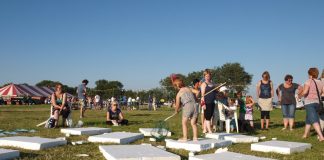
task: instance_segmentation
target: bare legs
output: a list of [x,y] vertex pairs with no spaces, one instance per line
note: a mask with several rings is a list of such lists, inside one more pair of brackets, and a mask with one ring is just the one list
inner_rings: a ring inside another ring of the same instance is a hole
[[203,112],[201,115],[201,125],[204,129],[204,123],[205,119],[204,114]]
[[80,111],[80,118],[83,118],[84,116],[85,110],[85,106],[81,106]]
[[[324,139],[319,123],[315,122],[317,123],[313,123],[313,126],[318,135],[319,139],[319,141],[324,141]],[[307,138],[309,136],[310,132],[311,125],[310,124],[306,124],[304,134],[302,137],[303,138]]]
[[[188,130],[187,123],[189,119],[185,117],[183,117],[182,120],[182,125],[183,137],[180,139],[178,140],[183,141],[187,141],[188,137]],[[193,132],[193,141],[196,141],[198,138],[197,123],[196,125],[197,121],[197,118],[192,118],[190,122],[191,122],[191,124]]]
[[[269,127],[270,119],[265,119],[266,124],[266,128],[265,129],[268,129]],[[264,119],[261,119],[261,129],[264,129],[264,123]]]
[[209,132],[207,133],[212,133],[211,126],[211,120],[205,120],[204,127],[206,128],[203,130]]
[[191,120],[191,124],[193,132],[193,141],[197,141],[198,137],[197,121],[197,118],[192,118]]
[[294,124],[294,118],[284,118],[283,121],[284,126],[283,130],[288,129],[288,125],[289,125],[289,129],[292,130],[293,130]]

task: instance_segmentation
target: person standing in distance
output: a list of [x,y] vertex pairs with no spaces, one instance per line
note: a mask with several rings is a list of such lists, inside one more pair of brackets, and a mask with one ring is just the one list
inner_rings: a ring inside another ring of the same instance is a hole
[[88,83],[88,81],[89,80],[85,79],[81,82],[83,83],[79,85],[77,89],[77,93],[79,102],[80,112],[80,118],[83,118],[84,116],[84,115],[86,108],[86,95],[87,97],[86,92],[86,87]]

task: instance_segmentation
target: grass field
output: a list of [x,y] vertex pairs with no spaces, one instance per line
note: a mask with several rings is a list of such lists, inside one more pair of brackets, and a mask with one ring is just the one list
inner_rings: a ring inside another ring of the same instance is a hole
[[[296,127],[294,131],[281,131],[282,125],[282,121],[281,110],[277,109],[271,112],[271,123],[269,131],[263,131],[257,130],[256,135],[259,136],[267,136],[266,140],[270,140],[275,137],[280,140],[311,143],[313,148],[303,153],[298,153],[290,155],[283,155],[272,153],[263,153],[250,151],[250,144],[235,144],[229,147],[229,151],[258,156],[277,159],[294,160],[307,159],[309,160],[324,159],[324,143],[317,142],[317,137],[314,131],[311,137],[307,139],[300,139],[303,133],[305,112],[304,110],[298,110],[296,113]],[[63,137],[64,135],[60,133],[60,129],[46,129],[42,127],[38,128],[35,126],[49,117],[49,105],[39,105],[35,106],[0,106],[0,129],[9,131],[22,128],[27,129],[34,129],[38,131],[35,133],[25,133],[19,135],[34,136],[38,136],[52,138]],[[21,159],[100,159],[104,159],[98,148],[99,144],[90,143],[74,146],[69,142],[80,140],[86,140],[88,136],[73,136],[67,138],[68,142],[68,145],[40,151],[32,151],[19,149],[21,153]],[[136,111],[125,111],[125,116],[129,121],[129,125],[127,126],[112,127],[113,131],[123,131],[138,132],[138,128],[149,127],[154,127],[157,122],[167,117],[174,112],[171,108],[162,107],[157,111],[149,111],[144,109]],[[91,110],[87,110],[85,119],[83,119],[85,127],[91,126],[102,127],[107,127],[105,124],[105,111]],[[177,114],[177,116],[169,120],[168,125],[173,134],[171,138],[176,139],[181,136],[181,116]],[[176,154],[181,155],[182,159],[188,159],[188,151],[167,150]],[[254,115],[255,121],[255,126],[259,128],[260,111],[255,111]],[[79,111],[73,111],[73,120],[74,122],[78,121]],[[148,138],[133,143],[135,144],[150,143]],[[88,154],[90,157],[77,157],[76,154]],[[199,154],[212,153],[216,150],[215,149],[202,152]],[[164,142],[153,142],[152,145],[164,145]],[[201,135],[201,130],[199,126],[199,135]],[[191,131],[189,131],[191,137]]]

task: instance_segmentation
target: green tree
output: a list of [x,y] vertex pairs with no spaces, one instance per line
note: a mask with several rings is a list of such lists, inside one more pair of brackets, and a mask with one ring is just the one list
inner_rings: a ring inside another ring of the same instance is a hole
[[44,80],[41,81],[36,84],[36,86],[41,87],[55,87],[55,85],[59,83],[62,84],[62,90],[65,92],[72,94],[72,95],[76,95],[76,87],[70,87],[67,85],[65,85],[58,81]]
[[203,71],[196,71],[189,73],[186,79],[187,83],[188,84],[193,85],[192,82],[194,79],[198,79],[201,80],[203,76]]
[[227,85],[232,89],[236,90],[236,91],[240,90],[241,91],[247,89],[248,85],[250,85],[252,80],[252,78],[253,76],[245,71],[244,67],[242,67],[240,63],[227,63],[222,66],[215,69],[215,74],[217,74],[213,77],[217,79],[215,80],[218,82],[227,82]]
[[1,86],[0,87],[1,88],[6,86],[12,84],[12,82],[8,83],[7,83]]
[[[169,100],[174,99],[176,95],[177,92],[173,86],[171,80],[170,76],[166,77],[161,80],[160,81],[160,86],[166,91],[164,91],[165,93],[165,97],[163,97]],[[183,79],[185,84],[188,84],[188,82],[186,82],[186,76],[181,74],[177,74],[177,76]]]
[[[233,91],[244,90],[251,84],[252,76],[251,74],[247,73],[240,63],[227,63],[219,67],[215,67],[211,69],[210,70],[212,75],[212,79],[214,83],[220,83],[227,82],[227,86]],[[164,77],[160,82],[161,87],[166,90],[166,91],[168,95],[168,99],[173,98],[174,98],[176,94],[176,90],[173,87],[171,83],[170,77]],[[203,70],[199,71],[195,71],[188,74],[187,76],[179,74],[179,75],[184,81],[185,85],[192,85],[192,81],[195,79],[199,79],[203,78]]]
[[94,96],[96,94],[100,95],[102,98],[106,99],[112,97],[112,96],[117,98],[121,96],[123,93],[123,84],[121,82],[117,81],[110,81],[103,79],[99,80],[98,80],[95,82],[96,86],[91,92],[92,96]]
[[61,83],[57,81],[45,80],[43,80],[39,82],[36,84],[36,86],[41,87],[55,87],[56,84]]

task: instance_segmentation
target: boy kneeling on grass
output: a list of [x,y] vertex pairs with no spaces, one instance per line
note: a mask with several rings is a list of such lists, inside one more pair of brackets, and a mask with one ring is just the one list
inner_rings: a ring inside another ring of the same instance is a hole
[[182,116],[182,123],[183,137],[178,140],[183,142],[187,141],[188,136],[187,132],[187,122],[190,120],[193,132],[193,141],[197,141],[198,140],[197,135],[197,122],[198,112],[197,110],[195,97],[190,88],[185,86],[183,82],[184,81],[179,78],[178,78],[173,81],[173,85],[178,91],[176,98],[176,106],[175,110],[178,114],[180,110],[180,104],[182,107],[182,111],[183,109]]

